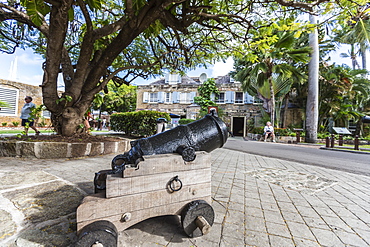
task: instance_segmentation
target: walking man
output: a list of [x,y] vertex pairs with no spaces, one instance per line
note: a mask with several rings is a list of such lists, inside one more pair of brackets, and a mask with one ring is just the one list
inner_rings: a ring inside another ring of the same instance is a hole
[[36,135],[39,135],[40,133],[36,128],[34,125],[34,119],[30,119],[31,116],[30,115],[32,111],[32,109],[36,108],[36,106],[33,102],[32,104],[32,97],[30,96],[26,96],[25,99],[25,103],[21,111],[21,115],[20,117],[22,121],[21,125],[24,126],[25,130],[25,135],[28,135],[28,128],[31,127],[36,133]]

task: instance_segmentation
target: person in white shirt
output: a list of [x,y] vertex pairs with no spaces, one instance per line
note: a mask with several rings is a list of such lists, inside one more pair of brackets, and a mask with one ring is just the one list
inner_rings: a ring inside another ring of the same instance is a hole
[[264,142],[266,142],[267,138],[271,136],[273,140],[273,142],[276,142],[275,139],[274,129],[271,123],[272,122],[267,122],[265,127],[264,128]]
[[36,136],[40,134],[40,130],[39,132],[34,125],[34,119],[31,119],[30,116],[31,113],[33,108],[36,108],[36,106],[32,101],[32,97],[28,96],[26,96],[25,99],[25,103],[21,110],[21,115],[20,117],[22,121],[21,125],[24,126],[25,130],[25,134],[28,135],[28,129],[29,127],[35,131],[36,132]]

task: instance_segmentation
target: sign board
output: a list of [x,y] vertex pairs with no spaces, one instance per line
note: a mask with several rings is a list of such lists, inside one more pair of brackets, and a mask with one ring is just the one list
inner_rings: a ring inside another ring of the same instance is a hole
[[338,134],[352,134],[347,128],[343,127],[333,127],[333,130]]

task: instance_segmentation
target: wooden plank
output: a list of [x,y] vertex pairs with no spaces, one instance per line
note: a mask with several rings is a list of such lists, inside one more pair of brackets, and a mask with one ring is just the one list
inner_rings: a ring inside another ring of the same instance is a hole
[[184,186],[194,184],[209,182],[211,181],[211,168],[205,168],[196,170],[171,172],[160,174],[153,174],[151,175],[123,178],[108,176],[107,180],[106,193],[106,197],[109,198],[132,194],[141,193],[149,191],[159,190],[163,189],[166,190],[168,182],[174,177],[178,176]]
[[[211,204],[211,199],[209,195],[205,197],[197,197],[192,200],[188,201],[182,202],[169,203],[164,206],[160,206],[144,209],[133,211],[131,213],[131,219],[126,222],[121,221],[122,213],[118,213],[109,216],[97,218],[86,218],[86,220],[82,221],[77,217],[78,221],[77,222],[77,231],[79,231],[85,226],[95,221],[100,220],[106,220],[112,223],[116,226],[118,232],[122,231],[142,221],[153,217],[165,215],[176,215],[180,214],[184,206],[185,206],[192,201],[197,200],[204,200]],[[107,200],[113,200],[111,199],[104,199]]]
[[100,219],[110,218],[113,215],[121,215],[128,212],[132,214],[136,211],[147,210],[151,213],[143,213],[144,216],[138,216],[137,222],[141,221],[153,216],[149,215],[162,215],[151,211],[157,210],[164,214],[174,214],[171,210],[167,213],[166,209],[169,204],[177,204],[175,203],[185,204],[199,198],[207,198],[207,201],[210,200],[211,190],[210,182],[205,183],[185,186],[179,191],[171,193],[165,190],[155,191],[140,193],[107,199],[100,197],[103,195],[97,195],[87,196],[77,210],[77,222],[94,221]]
[[194,161],[190,162],[185,162],[179,154],[164,154],[160,155],[144,156],[144,161],[140,162],[138,168],[125,168],[123,175],[125,178],[132,177],[147,175],[156,174],[160,174],[165,172],[180,171],[199,169],[211,167],[211,157],[207,152],[201,151],[203,152],[196,152],[197,157]]

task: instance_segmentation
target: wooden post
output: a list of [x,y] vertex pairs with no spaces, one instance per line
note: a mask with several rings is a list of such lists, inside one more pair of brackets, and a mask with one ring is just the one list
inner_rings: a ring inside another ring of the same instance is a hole
[[355,150],[359,150],[359,142],[358,135],[355,136],[354,144],[354,148]]
[[326,137],[326,148],[329,148],[330,146],[330,137]]
[[339,135],[339,146],[343,146],[343,135]]
[[300,141],[300,131],[297,131],[296,134],[296,142],[299,143]]
[[331,143],[330,147],[333,148],[334,148],[334,134],[331,134]]

